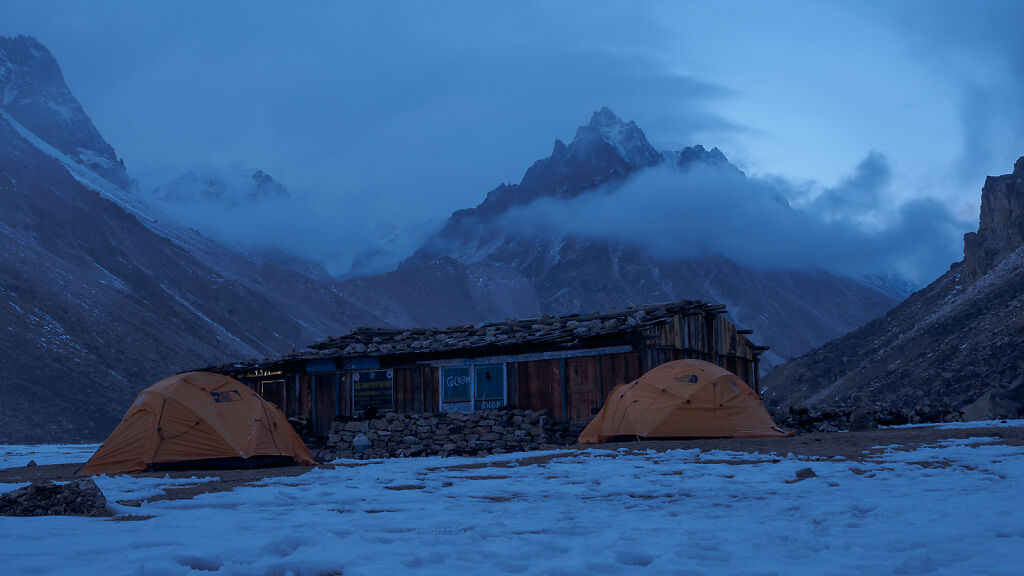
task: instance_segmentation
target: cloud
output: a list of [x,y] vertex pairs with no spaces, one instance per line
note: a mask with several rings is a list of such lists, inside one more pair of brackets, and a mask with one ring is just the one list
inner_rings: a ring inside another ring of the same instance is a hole
[[321,263],[332,274],[340,276],[350,273],[362,275],[393,270],[397,262],[416,249],[431,234],[439,228],[441,221],[428,219],[403,223],[401,227],[353,212],[347,202],[294,191],[288,196],[256,198],[228,194],[221,198],[192,197],[166,200],[151,196],[149,200],[163,214],[216,240],[248,252],[282,251]]
[[804,207],[792,207],[781,198],[807,193],[779,179],[750,179],[710,167],[699,167],[682,174],[668,166],[646,170],[622,184],[567,200],[542,200],[508,212],[502,223],[510,229],[535,234],[556,233],[617,242],[643,247],[662,259],[686,258],[708,254],[721,254],[741,264],[764,269],[794,269],[819,268],[850,276],[896,273],[917,284],[932,280],[959,257],[963,222],[957,221],[941,203],[932,199],[917,199],[901,204],[871,227],[860,224],[864,214],[877,209],[876,200],[888,181],[888,163],[884,156],[872,152],[840,185],[824,191]]
[[806,211],[826,220],[845,220],[870,214],[881,208],[882,193],[890,184],[892,177],[890,163],[884,155],[877,151],[872,151],[856,166],[852,174],[842,179],[838,185],[826,189],[807,204]]
[[[0,34],[36,34],[53,51],[72,90],[136,177],[150,187],[162,184],[160,172],[199,161],[221,164],[239,162],[264,170],[292,190],[294,202],[272,209],[250,205],[233,212],[196,203],[182,218],[209,234],[249,245],[275,244],[326,262],[333,271],[388,269],[413,249],[430,228],[453,211],[476,203],[498,183],[519,181],[526,168],[603,104],[642,127],[659,150],[699,143],[722,148],[749,173],[773,173],[837,183],[830,189],[764,177],[741,186],[784,197],[815,218],[802,227],[829,224],[828,234],[851,239],[846,260],[862,261],[851,249],[863,240],[872,260],[886,256],[874,243],[910,226],[915,214],[929,210],[909,198],[936,197],[973,219],[984,175],[1004,173],[1024,148],[1024,35],[1018,34],[1024,4],[1011,0],[974,4],[945,0],[888,3],[729,3],[415,3],[320,3],[297,10],[293,5],[181,2],[162,4],[101,2],[26,2],[5,4]],[[848,160],[873,145],[880,149],[845,178],[838,178]],[[734,228],[738,207],[708,205],[723,217],[716,229]],[[790,231],[762,230],[760,241],[781,243]],[[931,234],[951,235],[937,223]],[[737,246],[735,253],[766,250]],[[744,226],[765,229],[757,218]]]

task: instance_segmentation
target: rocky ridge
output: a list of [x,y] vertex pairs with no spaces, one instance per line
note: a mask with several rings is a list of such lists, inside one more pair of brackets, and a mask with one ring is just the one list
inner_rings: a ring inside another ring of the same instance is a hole
[[928,420],[951,413],[967,419],[1007,418],[1024,416],[1024,218],[1024,158],[1019,159],[1011,174],[988,178],[984,184],[978,232],[965,235],[964,260],[952,265],[948,272],[883,316],[860,328],[776,369],[763,381],[768,402],[785,409],[793,406],[831,409],[843,406],[882,407],[890,411],[927,415]]

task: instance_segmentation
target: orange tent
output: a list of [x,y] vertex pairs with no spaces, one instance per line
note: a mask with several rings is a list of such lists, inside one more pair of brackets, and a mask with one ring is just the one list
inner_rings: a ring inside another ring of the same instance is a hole
[[679,360],[660,365],[632,382],[616,386],[609,395],[604,406],[579,436],[579,444],[597,444],[616,436],[637,436],[647,438],[711,437],[776,437],[789,435],[776,425],[753,390],[736,375],[714,364],[700,360]]
[[223,375],[205,372],[188,372],[164,379],[141,392],[120,423],[79,473],[90,474],[137,472],[149,469],[247,467],[297,463],[307,465],[315,464],[310,452],[279,409],[236,380]]

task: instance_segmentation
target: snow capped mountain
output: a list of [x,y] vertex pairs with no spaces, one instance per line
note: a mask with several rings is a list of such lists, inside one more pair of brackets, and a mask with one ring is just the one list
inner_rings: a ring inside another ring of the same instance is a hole
[[158,201],[164,203],[188,203],[197,201],[216,202],[232,205],[269,200],[284,200],[290,197],[289,191],[269,175],[258,169],[225,170],[209,166],[204,166],[191,169],[170,181],[153,189],[149,194]]
[[[688,257],[659,256],[640,244],[531,226],[531,207],[559,201],[557,219],[579,218],[565,201],[605,193],[653,168],[686,172],[697,169],[715,171],[723,181],[746,178],[718,149],[697,145],[670,152],[658,152],[634,122],[624,122],[606,107],[595,112],[587,125],[580,127],[570,145],[557,140],[549,157],[533,163],[518,184],[504,184],[489,192],[478,206],[455,212],[443,227],[393,273],[346,282],[346,293],[366,306],[386,300],[390,303],[384,316],[391,322],[437,325],[540,313],[559,314],[612,309],[678,299],[698,299],[727,304],[736,324],[754,329],[757,341],[773,347],[765,358],[769,367],[851,330],[886,311],[897,299],[871,285],[818,270],[769,270],[744,267],[714,252]],[[422,288],[410,295],[408,285]],[[784,198],[775,200],[788,207]],[[429,294],[434,305],[426,305]]]
[[700,144],[684,148],[677,152],[666,152],[665,155],[668,160],[683,172],[688,171],[691,167],[702,166],[721,169],[743,177],[744,173],[728,161],[725,155],[716,147],[708,151]]

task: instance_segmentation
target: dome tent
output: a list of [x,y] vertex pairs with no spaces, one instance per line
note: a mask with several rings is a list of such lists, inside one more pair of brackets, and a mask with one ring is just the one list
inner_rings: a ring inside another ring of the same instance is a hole
[[736,375],[715,364],[700,360],[679,360],[660,365],[632,382],[616,386],[610,393],[602,409],[581,433],[578,442],[582,444],[596,444],[617,436],[636,436],[646,438],[727,437],[778,437],[790,435],[776,425],[753,390]]
[[139,394],[121,422],[79,472],[83,474],[122,473],[159,469],[252,467],[291,464],[315,465],[311,453],[280,411],[243,384],[227,376],[205,372],[187,372],[161,380]]

